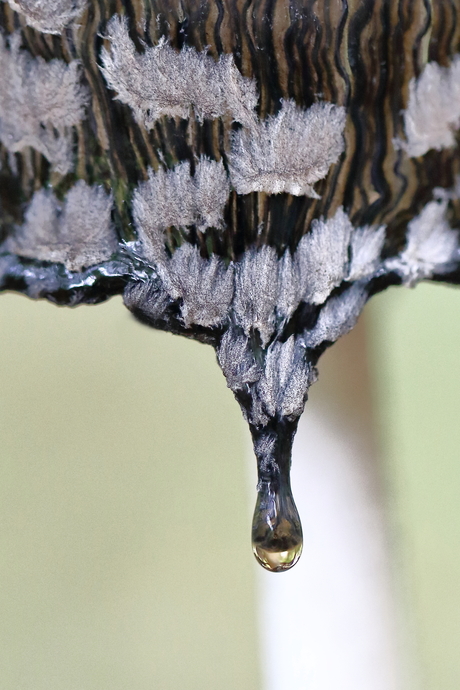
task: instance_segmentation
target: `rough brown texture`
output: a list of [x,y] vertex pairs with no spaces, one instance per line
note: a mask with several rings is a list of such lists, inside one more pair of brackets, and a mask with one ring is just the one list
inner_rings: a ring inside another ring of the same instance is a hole
[[[315,363],[324,349],[354,324],[367,298],[392,283],[412,284],[426,277],[460,283],[458,229],[460,225],[460,161],[457,144],[457,115],[449,116],[449,100],[439,109],[447,118],[440,146],[417,157],[406,141],[409,95],[418,93],[414,80],[425,74],[436,80],[460,53],[460,0],[95,0],[57,35],[35,29],[27,12],[13,12],[14,3],[0,2],[0,27],[31,58],[72,64],[89,99],[84,115],[70,125],[71,171],[63,175],[37,147],[0,148],[0,243],[0,289],[13,289],[67,304],[99,301],[121,291],[131,312],[150,325],[215,345],[224,372],[250,424],[261,466],[273,473],[289,465],[290,444],[311,383],[315,380]],[[46,257],[46,234],[40,233],[41,253],[24,253],[30,219],[40,217],[45,191],[52,186],[57,229],[72,190],[82,181],[111,200],[111,217],[105,224],[119,241],[111,255],[85,255],[81,262]],[[430,122],[430,111],[413,107],[419,121]]]
[[[222,52],[231,53],[242,75],[256,79],[260,94],[257,114],[263,118],[280,110],[280,98],[292,99],[305,108],[321,99],[347,107],[346,152],[326,178],[315,185],[320,199],[256,192],[241,196],[233,192],[226,211],[226,230],[223,236],[212,232],[196,241],[222,255],[234,256],[257,239],[279,247],[295,246],[314,218],[331,215],[342,204],[355,225],[388,223],[386,251],[394,254],[403,244],[407,222],[430,200],[432,186],[451,186],[460,168],[456,150],[431,151],[422,159],[410,159],[391,145],[394,137],[404,138],[402,111],[407,105],[410,78],[419,75],[428,60],[447,65],[460,46],[459,1],[367,0],[241,2],[226,0],[182,2],[117,2],[100,0],[89,5],[76,26],[67,28],[62,37],[42,34],[32,28],[5,3],[0,3],[0,24],[7,33],[21,28],[24,47],[33,55],[80,60],[93,97],[89,118],[75,129],[77,172],[57,180],[43,156],[33,151],[15,155],[20,177],[11,178],[6,151],[1,151],[3,232],[11,232],[11,224],[22,218],[22,206],[40,185],[53,181],[62,195],[79,176],[89,184],[100,183],[115,190],[115,219],[120,236],[131,238],[130,213],[125,201],[135,185],[147,178],[149,165],[158,170],[162,157],[169,165],[203,155],[224,160],[231,126],[224,127],[221,119],[203,121],[163,118],[149,131],[136,122],[128,107],[114,100],[97,65],[100,60],[105,25],[116,12],[128,16],[131,36],[141,52],[145,43],[152,46],[165,36],[173,47],[192,46],[217,58]],[[456,202],[454,213],[456,220],[460,212]],[[256,236],[262,222],[264,234]]]

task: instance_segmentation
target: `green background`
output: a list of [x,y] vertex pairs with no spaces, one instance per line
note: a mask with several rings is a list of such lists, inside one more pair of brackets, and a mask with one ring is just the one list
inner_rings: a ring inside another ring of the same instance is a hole
[[414,290],[394,288],[373,298],[367,309],[376,410],[379,421],[379,438],[385,463],[394,533],[399,547],[395,557],[403,575],[402,582],[421,674],[421,685],[424,690],[456,690],[460,685],[460,364],[460,289],[437,284],[421,284]]
[[249,518],[244,427],[239,410],[216,364],[213,350],[191,341],[147,329],[135,322],[118,298],[97,307],[62,309],[13,295],[0,296],[1,351],[0,366],[0,689],[7,690],[157,690],[256,689],[259,685],[253,562],[248,533]]
[[[61,309],[14,295],[0,296],[0,688],[7,690],[195,690],[260,689],[256,567],[248,544],[252,501],[247,463],[248,432],[209,348],[137,325],[117,298],[102,306]],[[460,385],[460,291],[438,285],[421,285],[415,290],[393,289],[372,299],[366,313],[377,434],[382,451],[395,546],[394,563],[400,574],[411,632],[418,655],[423,690],[457,690],[460,682],[460,461],[459,391]]]

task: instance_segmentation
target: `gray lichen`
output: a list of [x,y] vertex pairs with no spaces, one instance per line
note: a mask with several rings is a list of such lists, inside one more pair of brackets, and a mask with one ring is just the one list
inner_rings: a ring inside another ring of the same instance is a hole
[[44,261],[63,263],[70,271],[78,271],[87,266],[93,265],[110,258],[118,246],[117,238],[111,222],[112,196],[106,193],[102,187],[91,187],[80,179],[68,193],[63,203],[59,202],[51,190],[41,189],[35,193],[25,214],[25,222],[17,228],[15,233],[7,239],[2,248],[19,255]]
[[239,194],[247,194],[254,191],[259,191],[274,194],[285,192],[295,195],[304,195],[319,198],[313,188],[313,184],[327,175],[331,165],[336,162],[344,149],[343,131],[345,124],[346,113],[344,108],[330,103],[317,103],[306,110],[297,107],[294,101],[283,100],[281,109],[276,116],[270,116],[262,121],[258,121],[234,133],[229,161],[232,184]]
[[265,245],[257,249],[252,247],[246,251],[241,259],[235,264],[235,295],[233,303],[233,308],[236,320],[247,336],[254,330],[259,331],[263,347],[267,344],[274,330],[275,322],[275,309],[277,298],[277,281],[278,261],[276,249]]
[[86,0],[3,0],[8,2],[11,8],[22,15],[25,19],[27,24],[41,32],[53,34],[61,34],[65,27],[76,20],[83,12],[88,4]]
[[228,115],[234,120],[246,125],[251,124],[255,118],[254,111],[258,98],[255,82],[242,76],[235,65],[232,54],[221,55],[217,61],[212,57],[187,46],[177,52],[163,38],[154,47],[146,47],[142,54],[137,51],[129,36],[127,18],[114,16],[107,25],[107,37],[111,43],[110,51],[103,49],[101,55],[103,65],[101,69],[110,88],[117,92],[117,99],[131,107],[137,120],[148,128],[152,128],[156,120],[165,115],[172,117],[189,118],[192,106],[195,116],[200,120]]
[[189,327],[193,324],[209,327],[218,326],[227,316],[233,295],[233,266],[226,267],[223,261],[213,254],[210,259],[201,258],[198,248],[185,242],[180,248],[175,251],[167,264],[167,272],[168,278],[166,288],[173,298],[181,300],[181,314],[185,327]]
[[9,37],[9,43],[0,33],[0,142],[12,153],[18,152],[29,146],[36,149],[48,159],[56,171],[64,175],[72,169],[73,161],[71,127],[82,120],[88,99],[88,92],[81,82],[79,61],[73,61],[69,64],[57,59],[47,62],[41,57],[33,58],[24,50],[20,49],[20,34],[14,34]]
[[442,272],[448,269],[453,261],[458,260],[459,252],[459,241],[458,232],[452,229],[447,221],[446,214],[448,199],[429,202],[420,213],[408,225],[406,248],[397,256],[389,259],[384,263],[387,271],[393,270],[400,274],[405,285],[411,287],[421,280],[432,276],[435,271]]
[[223,220],[223,210],[230,192],[228,177],[222,163],[201,156],[195,167],[195,176],[191,176],[190,163],[187,161],[180,163],[170,170],[159,169],[156,173],[150,168],[148,180],[140,184],[134,193],[133,202],[133,211],[137,232],[147,258],[153,261],[162,260],[164,249],[164,231],[170,227],[184,228],[195,224],[198,230],[203,231],[208,227],[221,228]]
[[363,283],[357,282],[338,296],[330,298],[323,307],[319,315],[317,323],[313,329],[305,331],[302,337],[302,341],[307,348],[316,348],[324,342],[334,342],[340,337],[350,331],[355,325],[368,297],[367,291]]
[[453,57],[451,65],[446,68],[434,62],[427,64],[420,76],[412,79],[409,85],[409,100],[407,108],[404,112],[404,123],[407,142],[397,142],[398,145],[404,148],[409,156],[416,157],[423,155],[430,149],[441,149],[455,146],[455,131],[460,125],[460,54]]
[[310,233],[304,236],[298,246],[295,257],[298,268],[303,300],[313,304],[322,304],[334,288],[338,286],[346,277],[348,272],[348,249],[353,227],[347,215],[340,207],[334,216],[328,220],[321,219],[312,221]]

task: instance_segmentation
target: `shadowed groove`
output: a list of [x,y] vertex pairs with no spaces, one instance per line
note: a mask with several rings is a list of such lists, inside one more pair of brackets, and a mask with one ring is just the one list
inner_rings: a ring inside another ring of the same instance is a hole
[[450,55],[456,52],[456,47],[454,44],[455,37],[457,29],[457,10],[454,3],[454,0],[449,0],[450,13],[451,13],[450,19],[447,23],[448,27],[448,36],[447,41],[446,54]]
[[419,76],[420,72],[424,66],[426,61],[423,54],[424,50],[424,42],[427,35],[429,36],[432,29],[432,13],[430,0],[422,0],[422,3],[425,10],[425,21],[415,39],[412,50],[415,76]]
[[[309,70],[315,79],[311,89],[311,93],[308,94],[308,101],[306,97],[303,105],[310,106],[318,97],[325,100],[329,100],[328,95],[324,93],[323,76],[324,66],[320,58],[320,50],[323,33],[322,23],[313,10],[317,0],[310,0],[306,8],[306,12],[303,18],[302,42],[305,46],[309,43],[313,44],[311,51],[307,49],[302,51],[301,57],[302,75]],[[307,31],[311,26],[311,38],[309,35],[307,43],[305,40],[307,36]]]
[[[260,93],[258,113],[262,118],[279,111],[282,99],[293,99],[303,108],[323,99],[347,107],[346,150],[326,176],[314,186],[321,199],[255,193],[242,197],[232,194],[225,212],[226,228],[218,242],[216,232],[210,230],[210,241],[227,259],[239,254],[253,241],[294,249],[315,218],[332,216],[340,205],[350,212],[355,223],[388,223],[390,228],[417,213],[431,186],[452,184],[453,173],[459,166],[455,151],[430,152],[422,161],[410,160],[400,151],[394,150],[392,138],[404,136],[401,112],[407,105],[409,79],[419,74],[427,58],[447,65],[460,43],[457,0],[364,0],[356,1],[289,0],[188,0],[176,5],[167,0],[98,0],[87,7],[81,27],[69,27],[63,36],[46,36],[25,25],[24,20],[4,3],[0,3],[0,22],[7,33],[21,29],[24,49],[43,58],[80,59],[92,93],[93,105],[75,135],[76,170],[90,182],[114,187],[119,227],[129,233],[131,192],[146,175],[147,167],[172,166],[185,159],[193,163],[201,155],[227,163],[231,130],[239,127],[228,117],[192,123],[163,116],[150,131],[135,121],[129,107],[114,99],[98,67],[106,22],[118,11],[128,16],[130,35],[139,51],[143,51],[142,42],[155,46],[162,35],[177,49],[189,45],[216,58],[223,53],[233,52],[235,63],[245,77],[254,78]],[[23,192],[28,199],[36,185],[51,183],[49,165],[42,157],[25,152],[16,155]],[[75,179],[58,182],[58,188],[67,189]],[[143,16],[146,28],[139,24]]]
[[[242,30],[250,57],[251,71],[253,73],[259,71],[258,64],[258,59],[259,59],[257,46],[255,45],[253,33],[254,23],[251,19],[252,19],[255,13],[253,5],[253,0],[246,0],[246,1],[242,9],[242,16],[244,20],[242,23]],[[259,85],[259,90],[260,92],[261,85]],[[260,105],[260,96],[259,98],[259,107]]]
[[223,52],[223,48],[221,39],[220,34],[222,24],[224,16],[224,6],[222,0],[216,0],[215,4],[217,8],[217,20],[216,20],[213,32],[214,39],[216,51],[219,54]]
[[379,195],[378,199],[371,204],[367,214],[363,214],[363,224],[370,224],[380,221],[381,210],[387,206],[391,196],[391,191],[384,172],[384,166],[387,150],[387,146],[390,140],[388,129],[389,124],[386,109],[386,97],[389,92],[388,85],[388,65],[389,61],[388,48],[391,27],[390,22],[388,5],[384,3],[381,10],[382,36],[380,55],[380,70],[376,101],[381,107],[375,108],[375,151],[372,158],[371,177],[372,184]]
[[277,0],[265,0],[263,15],[261,18],[256,35],[266,63],[266,72],[269,77],[266,81],[267,95],[267,105],[261,112],[261,116],[264,117],[268,114],[276,113],[280,107],[280,100],[284,96],[280,85],[279,76],[278,60],[273,41],[273,17]]

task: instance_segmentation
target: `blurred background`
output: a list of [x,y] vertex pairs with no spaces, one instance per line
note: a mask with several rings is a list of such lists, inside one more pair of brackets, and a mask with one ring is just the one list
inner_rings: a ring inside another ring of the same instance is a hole
[[1,690],[307,690],[457,690],[460,682],[460,485],[458,397],[460,382],[460,291],[428,283],[414,290],[392,289],[371,299],[357,328],[325,354],[302,419],[294,451],[293,488],[303,522],[305,543],[301,563],[288,573],[268,574],[256,565],[250,549],[250,525],[255,495],[255,470],[246,425],[217,365],[211,348],[138,325],[117,298],[96,307],[61,308],[9,294],[0,296],[0,686]]

